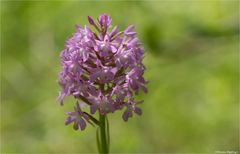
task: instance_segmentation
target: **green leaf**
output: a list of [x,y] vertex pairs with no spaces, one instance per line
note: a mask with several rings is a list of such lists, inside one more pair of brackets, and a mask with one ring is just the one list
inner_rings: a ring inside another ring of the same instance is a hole
[[101,145],[100,136],[99,138],[100,134],[99,128],[98,126],[96,133],[96,138],[97,142],[98,152],[101,153],[102,152]]
[[106,118],[106,126],[107,124],[106,128],[107,140],[107,146],[109,152],[110,146],[110,139],[109,126],[109,122],[107,116],[106,116],[105,120]]

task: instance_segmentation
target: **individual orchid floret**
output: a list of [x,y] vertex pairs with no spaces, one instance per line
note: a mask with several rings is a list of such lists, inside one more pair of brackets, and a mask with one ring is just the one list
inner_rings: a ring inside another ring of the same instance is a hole
[[74,124],[73,123],[73,128],[76,130],[78,130],[80,126],[81,131],[82,129],[83,131],[86,127],[86,122],[87,122],[91,123],[89,119],[90,119],[88,115],[81,110],[79,103],[78,102],[74,108],[75,111],[74,112],[70,112],[66,113],[68,116],[68,117],[65,122],[66,125],[68,125],[73,122]]
[[137,115],[141,115],[142,114],[142,110],[138,107],[135,105],[139,103],[140,102],[136,103],[132,100],[129,100],[127,107],[127,108],[123,114],[122,117],[124,121],[128,121],[128,118],[133,116],[133,112],[137,114]]
[[108,15],[104,13],[105,14],[100,15],[98,19],[98,24],[105,30],[110,27],[111,27],[112,21],[111,17]]

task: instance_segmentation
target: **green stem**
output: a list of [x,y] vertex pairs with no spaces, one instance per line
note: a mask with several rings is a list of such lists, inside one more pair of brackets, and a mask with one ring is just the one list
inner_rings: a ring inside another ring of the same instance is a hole
[[107,137],[109,136],[108,131],[105,130],[107,129],[106,126],[107,128],[106,123],[107,125],[106,120],[106,115],[103,115],[99,114],[99,118],[100,126],[99,124],[100,128],[100,139],[101,137],[100,141],[101,139],[100,145],[101,143],[100,153],[108,154],[109,153],[109,149],[108,145],[109,145],[107,141],[108,140]]

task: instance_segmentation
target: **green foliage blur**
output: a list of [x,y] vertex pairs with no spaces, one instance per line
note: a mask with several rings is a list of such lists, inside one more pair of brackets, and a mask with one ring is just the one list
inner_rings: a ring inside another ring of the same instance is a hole
[[121,119],[122,111],[109,115],[111,142],[110,148],[112,153],[213,153],[220,151],[239,151],[239,106],[238,101],[239,79],[238,61],[239,39],[239,6],[238,1],[204,1],[197,1],[52,1],[1,1],[1,153],[26,153],[30,152],[61,153],[96,153],[96,129],[89,124],[84,132],[74,131],[71,126],[65,126],[64,121],[66,117],[65,112],[73,110],[74,98],[67,98],[63,107],[55,102],[59,89],[57,81],[60,64],[59,52],[64,48],[64,42],[75,30],[75,24],[83,25],[88,24],[87,17],[89,15],[96,19],[101,12],[111,14],[114,25],[118,25],[122,30],[130,24],[134,24],[139,37],[142,42],[146,52],[144,62],[147,69],[144,77],[150,82],[147,86],[149,90],[148,94],[141,93],[137,98],[145,101],[141,106],[143,113],[141,117],[135,116],[126,123]]

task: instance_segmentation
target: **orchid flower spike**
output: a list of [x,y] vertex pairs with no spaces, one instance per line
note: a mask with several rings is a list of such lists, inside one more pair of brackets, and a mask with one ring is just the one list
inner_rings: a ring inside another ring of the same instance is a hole
[[143,76],[144,75],[145,67],[143,63],[144,51],[138,38],[133,25],[128,26],[125,30],[119,32],[117,26],[112,26],[112,18],[107,14],[101,14],[95,22],[89,15],[88,20],[91,26],[97,30],[93,30],[88,26],[81,27],[77,26],[76,32],[66,41],[64,50],[60,53],[61,63],[61,70],[59,74],[59,82],[61,89],[58,100],[62,105],[65,97],[72,96],[78,101],[87,104],[84,106],[89,106],[89,111],[84,112],[78,102],[76,105],[73,112],[67,112],[66,126],[73,122],[73,128],[76,130],[84,130],[87,123],[96,123],[91,115],[96,113],[97,110],[102,115],[106,115],[109,113],[114,113],[115,111],[124,109],[122,117],[125,122],[134,114],[141,115],[143,111],[137,106],[139,101],[135,101],[134,97],[141,90],[147,93],[146,82]]

